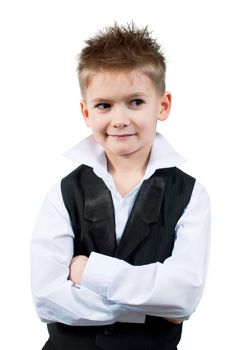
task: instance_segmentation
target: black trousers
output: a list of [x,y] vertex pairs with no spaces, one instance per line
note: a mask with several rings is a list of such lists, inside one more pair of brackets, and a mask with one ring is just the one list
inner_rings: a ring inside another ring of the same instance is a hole
[[150,349],[163,350],[177,350],[177,346],[181,338],[182,324],[177,325],[160,318],[153,317],[147,318],[145,324],[116,323],[108,326],[88,326],[84,327],[74,326],[69,326],[58,323],[48,324],[48,330],[50,335],[49,339],[42,350],[146,350]]

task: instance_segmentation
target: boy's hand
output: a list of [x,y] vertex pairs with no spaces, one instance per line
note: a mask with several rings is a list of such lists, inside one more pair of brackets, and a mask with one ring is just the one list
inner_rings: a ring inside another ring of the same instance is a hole
[[88,260],[88,257],[87,257],[83,255],[79,255],[72,258],[69,269],[70,269],[70,271],[68,279],[70,279],[73,283],[80,284],[81,284],[81,278]]

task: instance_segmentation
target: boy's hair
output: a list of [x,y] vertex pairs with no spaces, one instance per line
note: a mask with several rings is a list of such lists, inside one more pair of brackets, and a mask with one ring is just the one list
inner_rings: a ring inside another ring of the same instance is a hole
[[153,83],[158,93],[162,94],[165,90],[165,73],[166,69],[165,58],[157,41],[151,37],[147,26],[140,30],[133,22],[124,26],[115,25],[107,27],[103,30],[99,31],[95,36],[85,41],[86,45],[78,56],[78,65],[77,70],[82,96],[95,74],[104,71],[124,71],[128,72],[137,69],[147,75]]

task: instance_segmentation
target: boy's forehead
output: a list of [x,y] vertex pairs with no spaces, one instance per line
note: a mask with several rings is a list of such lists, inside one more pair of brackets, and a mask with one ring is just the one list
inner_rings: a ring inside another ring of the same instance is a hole
[[155,88],[154,87],[149,77],[145,74],[139,70],[134,70],[130,71],[104,71],[96,73],[93,77],[89,85],[86,90],[87,94],[92,95],[96,95],[101,93],[105,93],[109,95],[109,93],[119,93],[118,88],[123,92],[127,92],[133,94],[146,94]]

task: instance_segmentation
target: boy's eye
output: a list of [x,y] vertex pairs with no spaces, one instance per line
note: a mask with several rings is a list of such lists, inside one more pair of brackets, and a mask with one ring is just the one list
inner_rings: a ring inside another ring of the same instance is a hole
[[107,109],[111,107],[111,105],[107,103],[100,103],[96,105],[95,108],[97,108],[101,110],[103,110]]
[[130,102],[130,103],[133,107],[137,107],[144,103],[145,102],[141,99],[135,99]]

